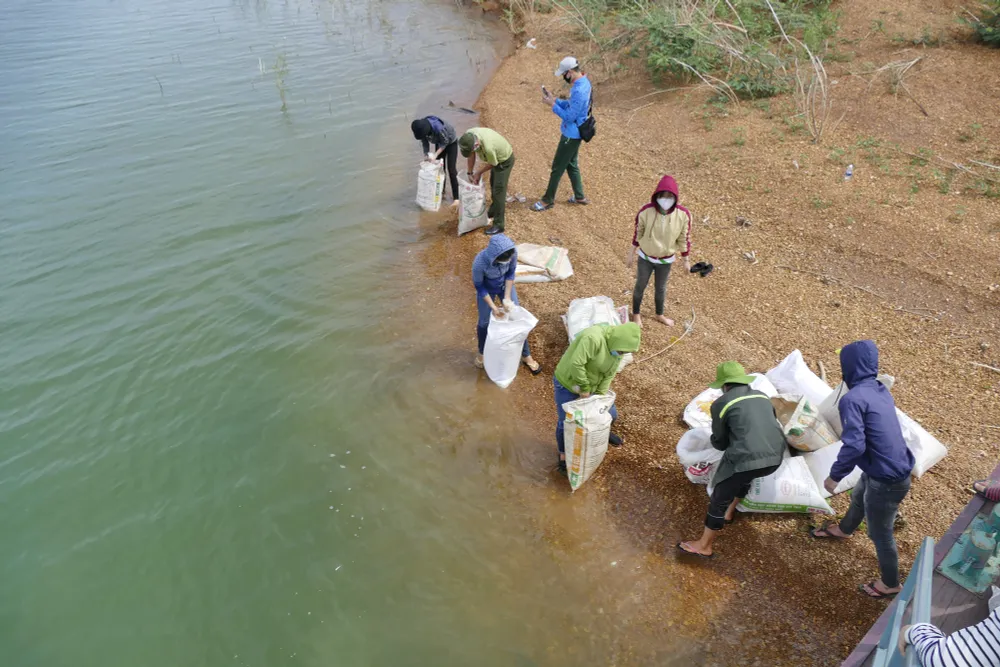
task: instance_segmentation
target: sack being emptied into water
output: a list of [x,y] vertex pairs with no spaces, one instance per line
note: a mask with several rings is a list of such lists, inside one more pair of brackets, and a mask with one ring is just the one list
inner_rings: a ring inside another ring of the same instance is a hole
[[580,398],[563,404],[564,418],[565,448],[567,471],[571,489],[574,491],[587,481],[602,462],[607,451],[612,420],[610,412],[616,397],[611,390],[606,394],[598,394],[585,398]]
[[437,160],[432,162],[428,161],[422,162],[419,168],[418,175],[416,202],[422,209],[431,212],[435,212],[439,210],[442,199],[445,179],[443,161]]
[[484,227],[488,224],[488,209],[485,184],[474,185],[458,177],[459,189],[459,212],[458,235],[462,235],[468,232]]
[[539,320],[524,308],[515,305],[499,320],[491,313],[484,349],[483,363],[488,377],[502,388],[508,387],[515,378],[521,363],[521,354],[524,342],[530,332],[536,325]]

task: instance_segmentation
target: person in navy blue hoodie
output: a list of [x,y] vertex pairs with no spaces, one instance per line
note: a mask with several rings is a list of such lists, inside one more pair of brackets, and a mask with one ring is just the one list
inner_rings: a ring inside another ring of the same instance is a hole
[[847,539],[866,519],[868,534],[875,546],[881,577],[860,586],[862,592],[872,598],[892,597],[901,590],[898,565],[898,555],[893,534],[893,528],[898,508],[910,489],[910,476],[915,459],[905,443],[893,399],[887,388],[876,379],[878,371],[878,349],[872,340],[852,342],[842,349],[840,355],[843,379],[849,390],[841,399],[838,406],[843,427],[841,439],[843,444],[824,486],[832,494],[840,481],[858,467],[863,471],[860,480],[853,490],[850,507],[840,523],[828,522],[810,532],[814,538]]
[[[472,268],[473,285],[476,289],[478,317],[477,326],[478,354],[474,362],[477,368],[483,368],[483,355],[491,314],[498,319],[503,316],[502,308],[509,309],[519,303],[514,282],[517,264],[517,254],[515,242],[501,232],[491,236],[487,247],[475,256]],[[532,358],[528,341],[525,340],[522,350],[522,362],[535,376],[541,372],[541,366]],[[496,304],[499,299],[503,306]]]

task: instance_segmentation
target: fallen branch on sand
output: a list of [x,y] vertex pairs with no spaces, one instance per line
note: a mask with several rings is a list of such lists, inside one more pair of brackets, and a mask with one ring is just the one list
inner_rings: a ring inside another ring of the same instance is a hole
[[974,366],[981,368],[990,370],[995,372],[1000,373],[1000,368],[976,362],[969,362]]
[[826,274],[820,272],[783,265],[776,265],[776,268],[782,269],[794,272],[800,272],[818,276],[826,280],[837,283],[860,290],[873,295],[881,299],[885,300],[884,296],[868,288],[850,283]]
[[685,330],[683,334],[664,348],[653,354],[643,358],[626,367],[626,370],[643,362],[659,356],[673,347],[687,336],[693,329],[696,318],[696,314],[692,306],[692,319],[685,323]]

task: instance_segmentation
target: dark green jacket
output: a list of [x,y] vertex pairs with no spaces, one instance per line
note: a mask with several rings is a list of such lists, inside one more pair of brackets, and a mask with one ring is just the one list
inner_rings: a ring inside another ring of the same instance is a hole
[[712,427],[711,445],[716,449],[724,452],[712,482],[716,485],[736,473],[760,469],[778,465],[782,462],[787,445],[784,435],[777,421],[774,409],[770,401],[764,394],[745,385],[737,385],[725,393],[711,405]]

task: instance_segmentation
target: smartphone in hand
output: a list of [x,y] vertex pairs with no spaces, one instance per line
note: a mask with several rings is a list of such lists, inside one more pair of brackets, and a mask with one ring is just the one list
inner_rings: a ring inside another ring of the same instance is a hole
[[551,95],[547,89],[543,84],[541,87],[541,89],[542,91],[545,96],[550,97]]

